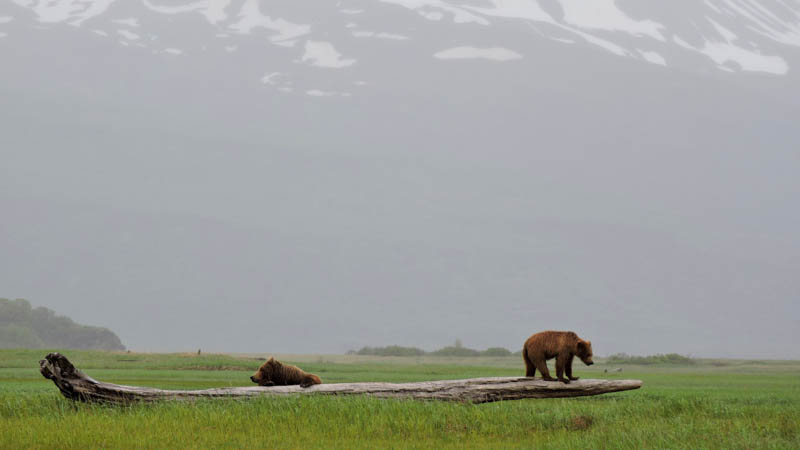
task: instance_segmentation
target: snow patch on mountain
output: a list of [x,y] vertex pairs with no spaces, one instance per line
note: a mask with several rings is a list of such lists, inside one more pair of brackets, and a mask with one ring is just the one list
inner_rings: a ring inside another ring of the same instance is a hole
[[706,4],[713,7],[722,14],[726,14],[730,16],[738,16],[751,21],[750,29],[777,42],[794,46],[800,46],[800,30],[797,25],[800,20],[800,4],[794,0],[779,1],[778,4],[782,6],[782,13],[780,17],[768,9],[758,1],[752,0],[722,0],[720,5],[716,6],[708,0],[706,0]]
[[663,66],[667,66],[665,58],[660,54],[656,52],[651,51],[639,50],[639,52],[644,59],[649,62],[655,64]]
[[332,91],[325,91],[314,89],[315,90],[310,90],[306,91],[306,95],[319,97],[332,96],[336,95],[336,93]]
[[281,18],[275,19],[265,15],[261,12],[258,0],[247,0],[240,10],[238,17],[239,21],[229,26],[230,29],[241,34],[248,34],[257,28],[264,28],[278,33],[270,38],[273,42],[294,39],[309,34],[311,30],[310,25],[299,24],[293,23]]
[[143,0],[145,6],[149,9],[156,12],[164,14],[176,14],[190,12],[198,12],[204,16],[212,25],[225,20],[229,17],[225,11],[230,4],[232,0],[207,0],[199,1],[184,5],[171,6],[157,5],[148,0]]
[[631,56],[631,53],[622,47],[612,42],[582,31],[576,30],[570,30],[574,33],[582,38],[588,43],[619,56]]
[[135,33],[131,32],[128,30],[123,29],[119,29],[118,31],[117,29],[117,33],[123,37],[129,40],[137,40],[141,37]]
[[447,60],[452,59],[486,59],[486,60],[502,62],[522,59],[522,55],[512,50],[500,47],[484,48],[480,48],[468,46],[461,46],[440,51],[434,54],[434,58]]
[[12,0],[17,5],[30,9],[36,13],[38,21],[44,23],[55,23],[73,19],[70,24],[78,26],[90,18],[98,16],[104,13],[115,0],[87,0],[83,1],[79,0]]
[[441,21],[444,16],[444,14],[440,12],[434,11],[430,12],[420,12],[420,15],[428,20],[435,21]]
[[308,40],[305,44],[305,51],[301,61],[304,62],[309,62],[312,66],[328,68],[342,68],[351,66],[357,61],[354,59],[343,59],[341,54],[335,49],[332,43],[324,41],[316,41]]
[[502,18],[523,19],[533,21],[551,23],[556,23],[555,19],[542,9],[538,2],[534,2],[522,0],[488,0],[493,5],[490,7],[485,7],[465,6],[465,8],[483,15]]
[[[429,20],[438,21],[444,17],[444,13],[450,14],[454,23],[461,24],[470,24],[489,25],[489,21],[485,18],[471,12],[466,8],[453,5],[449,2],[438,0],[379,0],[383,3],[393,4],[417,11],[421,16]],[[443,12],[430,11],[428,9],[439,9]]]
[[261,82],[268,85],[274,86],[278,84],[278,78],[284,75],[280,72],[272,72],[268,74],[266,74],[261,78]]
[[129,18],[125,19],[116,19],[111,21],[116,24],[123,25],[134,28],[138,28],[140,25],[137,19],[135,18]]
[[632,19],[617,6],[615,0],[594,0],[590,1],[580,0],[559,0],[565,13],[564,20],[567,24],[580,28],[623,32],[638,36],[648,36],[663,42],[666,40],[661,31],[666,27],[659,23],[649,20],[638,21]]
[[[147,27],[160,28],[157,15],[196,15],[201,23],[210,24],[210,36],[221,38],[228,35],[261,37],[260,32],[266,31],[268,42],[283,47],[294,47],[299,41],[308,43],[293,57],[318,67],[347,67],[353,65],[358,57],[343,59],[333,47],[348,44],[342,39],[415,40],[420,21],[438,22],[429,26],[441,28],[441,34],[452,35],[452,45],[458,45],[457,37],[466,29],[472,39],[497,38],[497,31],[512,25],[532,29],[531,40],[540,38],[570,46],[589,45],[618,56],[664,66],[694,64],[699,53],[720,70],[758,72],[779,75],[788,73],[791,65],[782,46],[800,47],[800,0],[707,0],[677,3],[669,8],[657,7],[658,0],[643,0],[654,3],[652,8],[621,0],[383,0],[346,5],[344,1],[306,11],[296,8],[290,3],[253,0],[22,0],[13,0],[9,3],[31,12],[35,21],[41,24],[63,23],[77,27],[92,19],[89,32],[114,25],[100,25],[101,16],[110,11],[125,11],[122,18],[108,18],[109,22],[142,31],[141,36],[158,35]],[[432,43],[428,49],[414,47],[420,58],[430,54],[441,44]],[[393,30],[376,25],[387,17],[392,17]],[[371,24],[363,28],[351,21],[355,17]],[[0,23],[7,23],[13,17],[3,15]],[[126,41],[137,40],[129,34],[122,34]],[[336,28],[348,30],[344,35],[336,32]],[[307,42],[326,42],[321,47]],[[144,45],[145,39],[140,39],[138,45]],[[142,14],[135,13],[138,5]]]
[[407,36],[396,34],[383,32],[379,32],[369,31],[359,30],[361,31],[352,31],[352,36],[359,38],[376,38],[380,39],[401,40],[406,40],[411,39]]
[[714,61],[721,70],[733,72],[735,67],[741,70],[746,71],[763,72],[778,75],[784,75],[788,73],[789,69],[788,63],[782,58],[778,56],[768,56],[740,47],[733,45],[729,42],[725,42],[705,41],[702,46],[696,47],[674,35],[673,39],[675,43],[681,47],[704,54]]

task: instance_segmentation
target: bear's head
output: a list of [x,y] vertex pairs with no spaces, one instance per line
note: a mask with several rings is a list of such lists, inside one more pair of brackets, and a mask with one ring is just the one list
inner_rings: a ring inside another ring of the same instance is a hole
[[593,353],[592,348],[591,341],[579,340],[577,346],[577,355],[587,366],[593,364],[593,359],[592,361]]
[[280,362],[272,357],[264,363],[256,372],[253,376],[250,377],[251,381],[258,384],[262,386],[268,385],[273,379],[273,374],[279,373],[281,366]]

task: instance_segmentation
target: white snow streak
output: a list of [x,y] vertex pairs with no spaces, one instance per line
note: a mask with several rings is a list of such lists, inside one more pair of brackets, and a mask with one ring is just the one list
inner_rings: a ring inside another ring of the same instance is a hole
[[467,46],[463,46],[440,51],[434,54],[434,57],[438,59],[484,59],[501,62],[522,59],[522,55],[512,50],[500,47],[484,48],[479,48]]
[[309,62],[312,66],[328,68],[344,68],[352,65],[357,61],[354,59],[342,59],[340,54],[334,47],[332,43],[323,41],[314,41],[308,40],[305,45],[305,53],[300,61]]
[[117,24],[124,25],[135,28],[140,26],[137,19],[135,18],[129,18],[125,19],[118,19],[112,20],[112,22]]
[[662,66],[667,66],[666,61],[664,57],[660,54],[656,52],[649,51],[639,50],[639,52],[645,60],[653,64],[661,65]]
[[183,5],[171,6],[157,5],[149,0],[144,0],[144,5],[151,10],[164,14],[176,14],[196,11],[205,16],[209,23],[214,24],[226,20],[228,16],[225,11],[230,4],[232,0],[206,0],[198,1]]
[[277,32],[277,34],[271,38],[272,42],[293,39],[308,34],[311,29],[310,25],[302,25],[289,22],[281,18],[274,19],[261,13],[258,0],[249,0],[243,5],[238,17],[239,21],[235,24],[231,25],[229,28],[241,34],[249,34],[253,29],[261,27]]
[[638,21],[632,19],[619,9],[614,0],[560,0],[565,13],[565,22],[570,25],[587,29],[594,29],[610,31],[621,31],[637,36],[649,36],[662,42],[666,40],[660,30],[665,27],[661,24],[650,20]]
[[141,37],[140,36],[134,33],[124,29],[119,29],[121,30],[117,30],[117,33],[129,40],[137,40]]
[[352,36],[360,38],[367,38],[372,37],[380,39],[399,40],[407,40],[410,38],[407,36],[383,32],[363,31],[352,31]]
[[87,19],[103,14],[115,0],[52,0],[48,1],[44,0],[11,0],[18,5],[30,9],[37,15],[37,21],[45,23],[50,23],[63,22],[72,19],[71,25],[79,26]]

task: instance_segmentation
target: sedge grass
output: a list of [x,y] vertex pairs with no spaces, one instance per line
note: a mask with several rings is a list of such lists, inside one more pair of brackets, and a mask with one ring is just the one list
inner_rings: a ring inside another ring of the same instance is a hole
[[[348,397],[309,396],[170,402],[116,406],[77,403],[62,398],[53,384],[38,374],[36,361],[44,354],[40,351],[0,351],[0,448],[218,448],[261,447],[300,448],[764,448],[800,448],[800,370],[791,363],[739,363],[722,366],[696,364],[691,367],[625,367],[624,378],[640,378],[646,383],[641,390],[583,398],[511,401],[479,405],[426,401],[376,399],[364,396]],[[250,384],[247,377],[258,361],[221,355],[206,355],[203,370],[196,369],[198,361],[186,355],[151,355],[135,361],[117,361],[118,355],[99,352],[67,353],[72,361],[92,376],[105,381],[168,388],[201,388]],[[328,382],[351,381],[404,381],[518,374],[519,369],[480,365],[391,363],[362,361],[355,363],[303,363],[303,367],[320,374]],[[596,371],[584,370],[578,375],[597,376]],[[210,370],[208,364],[216,362],[219,370]]]

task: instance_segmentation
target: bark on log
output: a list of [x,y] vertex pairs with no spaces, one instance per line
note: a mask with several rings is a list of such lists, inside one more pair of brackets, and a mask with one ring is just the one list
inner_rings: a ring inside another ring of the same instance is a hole
[[636,389],[642,386],[641,380],[617,380],[583,379],[567,384],[523,377],[499,377],[407,383],[386,383],[380,382],[323,384],[305,388],[294,386],[216,388],[203,390],[164,390],[152,388],[120,385],[96,381],[79,370],[65,357],[58,353],[50,353],[40,363],[40,371],[44,377],[53,381],[64,396],[70,399],[91,402],[128,403],[138,401],[147,401],[231,397],[252,397],[265,395],[316,394],[341,395],[369,395],[378,397],[446,400],[479,403],[530,398],[553,398],[587,396]]

